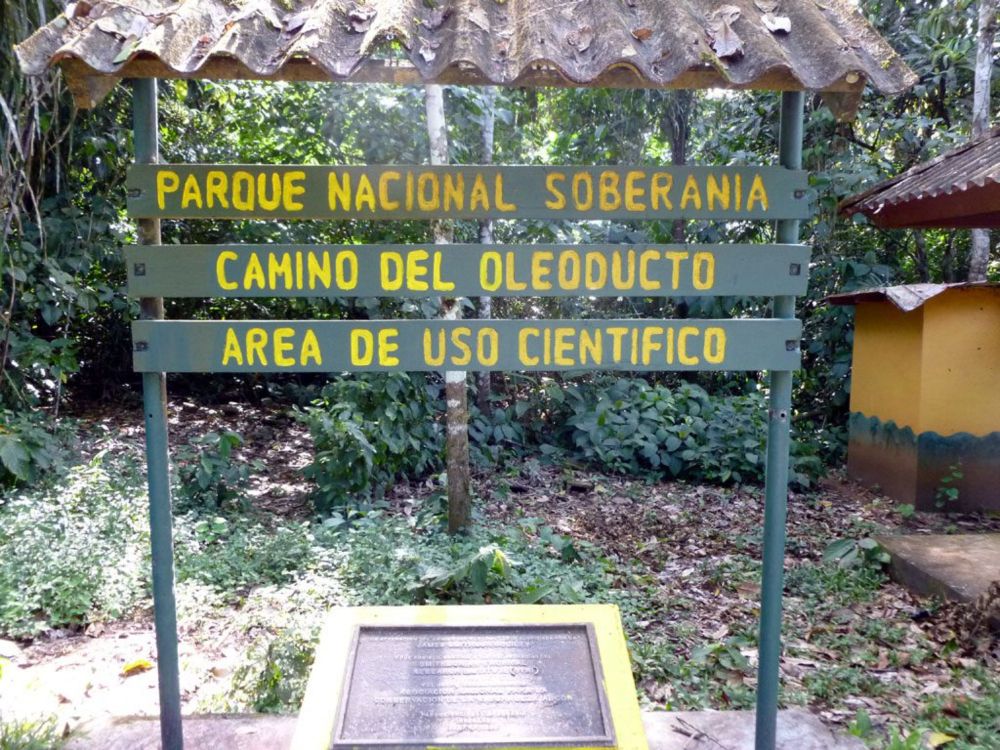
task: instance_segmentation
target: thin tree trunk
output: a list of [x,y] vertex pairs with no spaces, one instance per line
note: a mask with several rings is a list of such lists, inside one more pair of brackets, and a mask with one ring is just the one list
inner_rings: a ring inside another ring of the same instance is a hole
[[[667,101],[661,127],[667,138],[670,146],[671,162],[672,166],[684,166],[687,162],[688,143],[690,136],[691,128],[690,123],[695,101],[693,91],[689,90],[678,89],[666,93]],[[685,220],[675,219],[672,223],[672,238],[674,242],[681,243],[685,242]]]
[[[990,125],[990,94],[992,63],[992,47],[997,28],[997,0],[979,0],[978,9],[978,24],[972,119],[972,138],[986,134]],[[968,281],[986,281],[990,252],[990,232],[984,229],[973,229],[971,237],[971,244]]]
[[[446,420],[446,453],[449,533],[457,533],[469,527],[471,519],[470,480],[468,436],[468,411],[466,377],[466,371],[445,371]],[[438,85],[427,85],[425,101],[431,165],[449,164],[447,128],[444,106],[443,88]],[[435,243],[441,244],[450,243],[453,238],[452,227],[447,221],[439,220],[431,223]],[[442,319],[457,320],[461,317],[460,299],[446,298],[441,300]]]
[[[493,164],[496,88],[489,86],[483,90],[483,109],[481,164]],[[490,405],[490,398],[492,389],[491,372],[487,371],[478,372],[477,383],[477,404],[481,412],[487,412]],[[494,243],[492,219],[479,220],[479,240],[481,244],[488,245]],[[492,319],[492,297],[488,295],[479,297],[479,318],[487,320]]]

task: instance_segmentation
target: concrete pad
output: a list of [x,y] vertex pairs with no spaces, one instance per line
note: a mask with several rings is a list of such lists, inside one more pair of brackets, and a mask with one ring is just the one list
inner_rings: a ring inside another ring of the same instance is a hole
[[[185,749],[216,748],[220,750],[286,750],[290,746],[296,720],[294,716],[246,714],[242,715],[211,715],[187,716],[183,718],[183,730]],[[160,750],[159,721],[157,717],[126,717],[88,729],[80,730],[85,734],[73,737],[64,750]]]
[[983,534],[929,535],[922,534],[878,537],[878,542],[891,554],[890,573],[893,578],[919,595],[935,595],[945,599],[963,602],[972,601],[987,590],[990,584],[1000,576],[1000,533]]
[[[646,711],[642,716],[650,750],[754,750],[754,711],[650,712]],[[290,745],[296,721],[296,716],[248,715],[206,715],[185,717],[183,726],[185,746],[189,748],[216,748],[228,750],[286,750]],[[159,750],[159,723],[156,717],[135,717],[120,719],[93,729],[69,742],[65,750]],[[863,750],[863,744],[855,738],[834,734],[816,717],[802,708],[778,712],[777,750]]]
[[[699,711],[695,712],[643,712],[643,719],[650,750],[754,750],[755,711]],[[864,745],[858,738],[836,734],[825,726],[818,717],[803,709],[779,710],[776,737],[776,750],[863,750]]]

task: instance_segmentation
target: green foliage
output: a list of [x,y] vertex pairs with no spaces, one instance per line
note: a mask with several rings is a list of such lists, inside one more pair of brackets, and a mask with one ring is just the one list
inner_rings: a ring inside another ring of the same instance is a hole
[[868,537],[860,539],[842,539],[828,545],[824,552],[823,557],[825,561],[836,563],[837,567],[846,568],[857,566],[881,566],[889,563],[891,558],[889,554],[875,539]]
[[173,462],[177,479],[174,492],[174,506],[176,511],[199,510],[215,511],[222,510],[235,503],[245,496],[245,490],[252,473],[262,471],[264,463],[258,460],[243,461],[234,456],[233,451],[243,445],[243,439],[239,434],[226,429],[221,432],[211,432],[193,439],[189,444],[178,446],[173,452]]
[[95,620],[115,618],[130,610],[146,592],[146,552],[148,545],[145,498],[141,479],[131,466],[99,457],[89,463],[71,469],[65,479],[46,487],[12,493],[0,501],[0,633],[15,637],[30,637],[49,628],[78,627]]
[[291,629],[280,633],[271,640],[256,644],[247,655],[247,660],[234,674],[229,700],[236,699],[244,709],[259,713],[286,713],[299,707],[303,699],[310,669],[313,663],[318,634],[315,630]]
[[20,719],[6,720],[0,714],[0,750],[56,750],[64,746],[65,742],[58,732],[55,719],[33,720]]
[[[541,389],[504,412],[503,427],[511,412],[522,418],[534,412],[545,414],[549,427],[539,426],[529,434],[541,443],[542,453],[557,453],[588,462],[603,470],[633,475],[671,476],[718,483],[754,483],[764,479],[767,427],[767,405],[764,395],[756,392],[741,396],[712,396],[694,383],[682,383],[673,388],[639,379],[585,381]],[[793,443],[790,480],[797,485],[807,486],[824,471],[818,455],[820,446],[801,438]],[[488,428],[478,426],[470,435],[473,439],[492,436]],[[511,431],[511,444],[524,446],[526,434]]]
[[49,420],[45,415],[34,412],[17,412],[0,409],[0,487],[21,484],[30,484],[47,474],[61,470],[68,450],[69,428]]
[[946,509],[949,505],[957,502],[959,498],[959,489],[956,485],[964,476],[961,463],[960,461],[949,466],[948,472],[939,480],[939,485],[935,491],[935,507],[941,510]]
[[192,514],[182,518],[175,531],[175,553],[178,581],[192,581],[207,585],[230,600],[236,600],[253,586],[269,583],[285,583],[293,579],[299,571],[307,569],[317,552],[307,523],[286,522],[270,528],[256,520],[242,515],[234,515],[228,518],[220,516],[200,516]]
[[440,466],[444,435],[439,424],[435,401],[423,376],[403,373],[364,375],[336,380],[324,388],[320,398],[297,415],[308,426],[315,446],[313,461],[304,472],[315,482],[314,505],[321,514],[337,507],[363,503],[381,495],[387,485],[400,476],[419,477]]

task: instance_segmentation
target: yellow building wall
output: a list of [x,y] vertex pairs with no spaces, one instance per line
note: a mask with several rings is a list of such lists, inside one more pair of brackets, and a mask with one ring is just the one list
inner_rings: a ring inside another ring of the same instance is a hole
[[916,433],[920,432],[922,333],[924,317],[923,307],[905,314],[889,302],[862,302],[856,306],[850,407],[852,412],[859,412],[867,417],[876,417],[883,423],[892,421],[899,427],[909,427]]
[[920,432],[935,432],[943,436],[964,432],[981,437],[1000,430],[1000,288],[966,288],[949,290],[924,304],[924,340],[922,364],[922,396],[920,406]]

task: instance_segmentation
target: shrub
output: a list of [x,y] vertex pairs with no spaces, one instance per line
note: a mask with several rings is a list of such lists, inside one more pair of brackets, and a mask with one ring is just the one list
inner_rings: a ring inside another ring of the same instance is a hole
[[49,628],[82,626],[90,621],[118,617],[133,607],[147,591],[146,554],[148,543],[145,494],[140,476],[128,464],[105,466],[100,455],[89,463],[70,470],[66,478],[55,486],[13,494],[0,503],[0,632],[12,637],[30,637]]
[[243,438],[237,433],[225,430],[221,432],[210,432],[194,439],[187,445],[179,446],[174,452],[174,465],[177,478],[174,495],[174,508],[181,512],[189,510],[221,510],[244,496],[245,488],[253,472],[260,472],[265,466],[260,460],[242,461],[233,456],[233,450],[243,445]]
[[313,461],[305,470],[306,476],[315,481],[314,504],[319,513],[336,507],[361,504],[381,495],[388,484],[402,476],[419,476],[440,467],[443,448],[443,432],[437,420],[439,411],[423,376],[401,373],[364,375],[337,380],[324,388],[321,397],[299,414],[299,418],[309,428],[315,447]]
[[47,473],[61,469],[67,452],[68,430],[51,421],[43,412],[16,412],[0,409],[0,487],[21,484],[32,484]]

